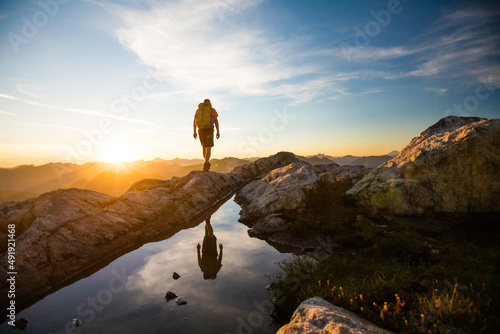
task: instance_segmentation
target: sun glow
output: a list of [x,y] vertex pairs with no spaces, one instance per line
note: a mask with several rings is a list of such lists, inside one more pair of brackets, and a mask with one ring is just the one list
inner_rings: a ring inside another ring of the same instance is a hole
[[105,146],[101,155],[101,160],[107,162],[114,162],[116,163],[133,161],[138,159],[129,147],[119,143],[110,143]]

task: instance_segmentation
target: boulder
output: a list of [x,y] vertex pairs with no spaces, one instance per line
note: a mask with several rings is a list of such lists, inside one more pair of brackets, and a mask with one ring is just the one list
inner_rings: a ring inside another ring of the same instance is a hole
[[266,158],[262,158],[255,161],[249,164],[235,167],[230,173],[242,179],[247,180],[256,178],[261,177],[272,170],[279,167],[285,166],[291,163],[300,161],[293,153],[287,152],[279,152],[272,156]]
[[347,310],[336,306],[319,297],[313,297],[301,303],[295,311],[291,319],[290,323],[280,328],[277,334],[342,334],[390,334],[391,332],[381,328],[362,318],[358,315]]
[[369,173],[351,189],[346,193],[356,197],[358,201],[376,215],[381,215],[432,217],[444,214],[485,213],[500,212],[500,119],[484,119],[473,117],[464,117],[450,116],[442,119],[415,138],[394,158]]
[[305,207],[304,195],[306,189],[311,188],[319,178],[324,177],[331,182],[342,181],[347,181],[353,184],[361,179],[366,169],[361,166],[340,166],[336,164],[313,166],[306,162],[297,161],[271,171],[261,179],[252,181],[237,192],[235,199],[241,206],[239,221],[251,226],[249,235],[268,235],[289,229],[289,222],[281,218],[281,214],[287,211],[302,212]]

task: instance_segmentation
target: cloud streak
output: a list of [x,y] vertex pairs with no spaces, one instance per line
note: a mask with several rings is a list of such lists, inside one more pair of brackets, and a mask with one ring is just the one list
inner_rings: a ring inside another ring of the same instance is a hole
[[1,110],[0,109],[0,114],[12,116],[16,116],[16,114],[14,113],[9,112]]
[[26,100],[13,96],[6,94],[0,93],[0,97],[6,99],[17,101],[24,104],[41,107],[53,109],[75,113],[106,118],[110,118],[134,123],[146,125],[154,127],[161,128],[161,127],[151,122],[138,119],[131,118],[119,116],[111,114],[107,114],[97,110],[82,109],[56,106],[35,101]]
[[468,85],[476,83],[479,77],[486,77],[496,85],[500,85],[500,74],[497,60],[500,53],[500,31],[494,21],[498,19],[500,12],[492,12],[482,9],[470,8],[457,11],[444,16],[437,20],[434,26],[417,38],[419,42],[414,63],[415,69],[394,76],[394,78],[415,77],[431,77],[439,79],[452,80]]
[[477,76],[488,76],[493,73],[497,84],[500,77],[496,65],[496,60],[500,52],[500,32],[497,25],[491,23],[499,17],[499,13],[476,9],[457,11],[442,17],[436,22],[436,26],[425,35],[426,39],[423,43],[426,51],[418,60],[419,64],[416,69],[408,73],[409,76],[431,76],[440,75],[446,77],[477,81]]
[[[357,76],[357,79],[366,78],[381,78],[389,80],[395,80],[413,77],[424,77],[445,80],[454,79],[467,85],[476,82],[480,76],[487,78],[493,83],[500,85],[500,74],[497,60],[500,53],[500,31],[495,22],[500,16],[500,12],[491,12],[484,9],[468,8],[445,15],[440,18],[424,33],[410,41],[408,45],[404,46],[378,47],[374,46],[343,48],[341,46],[325,50],[318,50],[312,54],[319,56],[330,56],[340,62],[348,57],[349,62],[359,66],[369,65],[370,69],[365,72],[364,76]],[[407,57],[408,69],[398,71],[390,67],[399,68],[393,65],[402,57]]]

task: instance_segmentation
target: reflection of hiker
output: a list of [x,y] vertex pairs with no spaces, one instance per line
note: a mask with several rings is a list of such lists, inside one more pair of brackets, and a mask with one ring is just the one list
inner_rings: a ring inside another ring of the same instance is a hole
[[196,127],[198,127],[198,133],[201,144],[203,148],[203,153],[204,161],[203,171],[209,171],[210,167],[210,163],[209,162],[211,154],[211,149],[214,145],[213,135],[214,129],[214,123],[217,131],[216,136],[218,140],[220,136],[218,119],[218,115],[215,109],[211,107],[211,103],[209,99],[205,99],[204,103],[200,103],[194,117],[193,128],[193,136],[195,139],[197,138]]
[[[203,279],[215,279],[217,274],[222,266],[223,247],[222,244],[219,244],[219,255],[217,252],[217,239],[213,233],[213,229],[210,223],[210,218],[207,217],[205,227],[205,235],[203,241],[203,249],[198,242],[197,249],[197,253],[198,263],[203,274]],[[200,248],[202,248],[202,255],[200,255]]]

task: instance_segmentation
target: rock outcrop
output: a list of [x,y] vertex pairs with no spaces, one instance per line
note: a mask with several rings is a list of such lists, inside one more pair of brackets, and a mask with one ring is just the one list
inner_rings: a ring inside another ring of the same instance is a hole
[[[195,216],[232,192],[240,185],[241,180],[233,175],[194,171],[185,177],[168,181],[150,180],[139,181],[126,193],[120,197],[116,198],[88,190],[76,189],[57,190],[17,204],[8,203],[0,208],[0,225],[16,224],[16,262],[17,280],[16,298],[18,303],[49,290],[52,286],[81,272],[101,261],[132,246],[143,243],[161,233],[187,222]],[[0,276],[8,271],[3,267]],[[3,266],[8,261],[1,261]]]
[[450,116],[442,119],[415,138],[394,158],[369,173],[351,189],[347,193],[357,198],[359,202],[374,214],[386,214],[398,216],[426,216],[430,217],[445,214],[482,213],[500,212],[500,119],[484,119],[473,117],[464,117]]
[[285,325],[278,330],[277,334],[318,334],[322,333],[337,334],[390,334],[390,332],[381,328],[353,313],[345,309],[336,306],[319,297],[313,297],[301,303],[295,311],[289,324]]
[[[285,165],[296,159],[292,153],[281,152],[273,156],[260,159],[246,167],[237,168],[234,173],[222,173],[194,171],[187,176],[167,181],[148,179],[137,182],[124,194],[117,198],[89,190],[75,189],[65,189],[53,191],[23,202],[8,202],[0,205],[0,229],[6,232],[8,224],[16,224],[16,302],[21,304],[48,291],[54,286],[80,273],[102,261],[122,253],[131,247],[137,247],[158,235],[175,228],[180,229],[195,217],[218,203],[257,175]],[[0,256],[0,282],[6,282],[7,253]],[[6,284],[2,283],[0,293],[6,295]]]
[[280,152],[276,154],[267,158],[262,158],[255,161],[249,164],[235,167],[230,173],[242,179],[247,180],[262,177],[267,173],[275,169],[280,167],[285,166],[291,163],[300,161],[293,153],[287,152]]
[[[288,230],[291,224],[281,217],[282,213],[288,211],[301,212],[305,207],[304,195],[306,189],[311,188],[319,178],[324,177],[331,182],[342,181],[353,184],[360,180],[365,172],[365,168],[361,166],[341,166],[334,164],[313,166],[306,162],[299,161],[271,171],[261,179],[251,182],[238,191],[235,200],[242,206],[239,221],[251,226],[249,232],[250,236],[268,237],[272,242],[274,233]],[[275,237],[275,242],[279,242]]]

